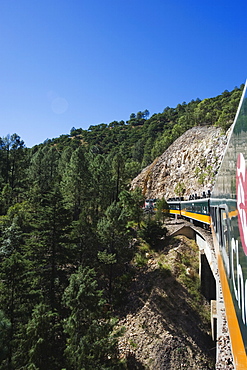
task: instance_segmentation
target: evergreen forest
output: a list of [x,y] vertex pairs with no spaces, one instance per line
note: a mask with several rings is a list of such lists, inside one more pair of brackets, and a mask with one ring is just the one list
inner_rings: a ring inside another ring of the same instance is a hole
[[230,92],[225,91],[217,97],[203,100],[197,99],[187,103],[178,104],[175,108],[166,107],[163,112],[149,116],[148,110],[132,113],[128,121],[116,121],[90,126],[87,130],[72,128],[69,134],[48,140],[31,148],[26,148],[24,141],[16,133],[0,138],[0,369],[59,370],[64,369],[71,370],[123,369],[127,366],[118,358],[117,339],[121,332],[116,327],[118,309],[126,302],[130,284],[138,267],[138,241],[143,240],[153,248],[158,246],[157,240],[166,233],[160,218],[153,219],[143,213],[144,197],[140,188],[130,192],[130,182],[140,171],[165,151],[172,142],[191,127],[201,125],[216,125],[226,131],[233,122],[243,89],[242,85]]

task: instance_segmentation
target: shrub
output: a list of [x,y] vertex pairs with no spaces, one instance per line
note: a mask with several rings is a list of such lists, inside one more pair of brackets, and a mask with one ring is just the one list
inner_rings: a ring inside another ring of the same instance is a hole
[[145,226],[141,229],[139,233],[140,237],[150,244],[151,247],[157,249],[160,243],[161,238],[165,237],[167,233],[167,229],[161,226],[163,225],[158,221],[153,220],[149,220]]

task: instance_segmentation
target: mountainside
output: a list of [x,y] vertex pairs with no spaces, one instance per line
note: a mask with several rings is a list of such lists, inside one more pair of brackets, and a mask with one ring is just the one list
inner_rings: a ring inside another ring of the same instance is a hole
[[211,126],[200,126],[191,128],[176,140],[173,144],[169,146],[167,150],[151,164],[142,170],[142,171],[132,182],[132,188],[141,187],[143,190],[146,198],[160,198],[164,197],[166,199],[177,196],[195,194],[196,192],[199,196],[204,191],[212,190],[217,172],[221,163],[221,160],[227,143],[227,139],[230,128],[225,135],[221,129]]
[[[209,332],[210,322],[201,317],[204,299],[199,296],[198,266],[194,266],[195,256],[198,262],[198,248],[189,259],[184,254],[191,251],[189,241],[170,241],[165,228],[148,213],[142,212],[144,197],[139,188],[129,192],[131,181],[145,168],[131,186],[141,185],[148,197],[168,197],[207,190],[212,188],[226,142],[225,132],[232,124],[240,97],[241,90],[236,88],[231,93],[226,91],[218,97],[178,104],[176,108],[165,108],[163,112],[148,118],[148,111],[131,114],[130,120],[92,126],[88,130],[72,129],[70,133],[28,149],[17,133],[0,138],[0,320],[1,324],[0,349],[0,370],[11,369],[99,369],[138,369],[185,369],[198,370],[210,368],[215,345],[211,343]],[[118,318],[121,329],[125,326],[125,334],[118,342],[115,326]],[[187,267],[194,267],[194,276],[186,274]]]

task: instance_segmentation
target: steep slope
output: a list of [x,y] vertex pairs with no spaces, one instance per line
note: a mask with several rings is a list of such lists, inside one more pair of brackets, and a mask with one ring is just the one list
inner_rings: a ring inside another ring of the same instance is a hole
[[[185,369],[190,370],[214,370],[215,344],[211,341],[210,326],[210,306],[199,292],[198,287],[199,282],[198,267],[198,248],[194,241],[190,240],[183,236],[179,236],[169,240],[161,252],[149,252],[146,265],[141,268],[133,281],[128,299],[125,303],[125,311],[118,325],[125,327],[124,335],[119,339],[119,350],[122,358],[127,359],[128,369],[171,370]],[[188,275],[185,271],[189,265],[194,274]],[[173,226],[173,222],[167,222],[166,227]]]
[[212,190],[216,175],[226,146],[228,133],[224,134],[220,128],[209,126],[201,126],[199,127],[194,127],[186,132],[180,137],[159,157],[151,164],[142,171],[132,182],[132,189],[138,186],[143,189],[146,198],[160,198],[165,197],[165,199],[179,195],[201,194],[204,191]]

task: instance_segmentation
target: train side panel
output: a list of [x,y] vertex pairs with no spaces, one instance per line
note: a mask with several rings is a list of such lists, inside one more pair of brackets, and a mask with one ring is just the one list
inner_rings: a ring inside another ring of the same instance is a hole
[[224,156],[216,181],[210,202],[210,206],[214,243],[217,255],[219,271],[225,305],[234,361],[236,370],[242,370],[247,369],[247,161],[247,102],[246,85],[243,94]]

